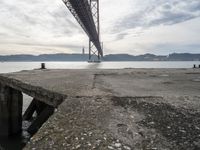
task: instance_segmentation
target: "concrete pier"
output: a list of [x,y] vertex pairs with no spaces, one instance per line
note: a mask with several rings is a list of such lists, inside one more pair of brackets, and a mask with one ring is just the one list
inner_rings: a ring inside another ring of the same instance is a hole
[[[26,145],[25,149],[100,149],[98,150],[117,149],[127,150],[136,149],[200,149],[200,93],[200,69],[132,69],[110,70],[46,70],[40,70],[24,71],[16,73],[0,74],[0,81],[1,85],[5,85],[1,90],[1,106],[3,106],[3,101],[7,98],[2,98],[9,92],[5,92],[5,86],[27,94],[31,96],[38,101],[46,104],[51,108],[56,108],[52,116],[46,121],[35,135],[31,138],[30,142]],[[31,107],[27,118],[30,118],[32,110],[37,108]],[[5,123],[0,122],[1,126]]]

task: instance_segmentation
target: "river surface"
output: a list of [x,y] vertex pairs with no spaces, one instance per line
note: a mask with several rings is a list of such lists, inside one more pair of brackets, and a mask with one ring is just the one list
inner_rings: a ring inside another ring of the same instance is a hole
[[[46,67],[50,69],[95,69],[112,69],[131,68],[189,68],[193,67],[194,64],[199,65],[200,63],[200,61],[132,61],[129,62],[108,62],[96,63],[78,62],[44,62],[46,63]],[[0,73],[14,72],[22,70],[28,70],[32,69],[39,68],[42,62],[0,62]]]
[[[132,62],[107,62],[97,63],[77,62],[44,62],[46,64],[46,68],[51,69],[112,69],[133,68],[192,68],[195,63],[198,67],[200,65],[200,61],[134,61]],[[40,68],[40,65],[42,62],[0,62],[0,73],[4,73],[15,72],[23,70],[30,70],[38,68]],[[23,132],[22,136],[13,137],[8,139],[2,138],[0,138],[0,150],[2,149],[11,150],[18,150],[22,149],[22,146],[24,142],[24,140],[26,141],[27,132]],[[23,101],[23,112],[25,111],[32,99],[32,98],[24,94]]]

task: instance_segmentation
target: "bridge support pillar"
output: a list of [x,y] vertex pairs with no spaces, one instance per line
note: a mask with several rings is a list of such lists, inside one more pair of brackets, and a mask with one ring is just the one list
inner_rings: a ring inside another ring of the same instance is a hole
[[[99,0],[90,0],[89,3],[90,1],[90,5],[92,16],[94,20],[95,25],[98,37],[98,40],[100,40],[100,23],[99,8]],[[99,52],[98,49],[97,49],[92,41],[93,40],[89,38],[89,62],[99,62],[101,61],[101,57]]]
[[4,85],[0,83],[0,136],[3,137],[8,137],[8,136],[20,133],[22,129],[22,113],[23,101],[23,97],[21,92],[14,89],[10,87]]

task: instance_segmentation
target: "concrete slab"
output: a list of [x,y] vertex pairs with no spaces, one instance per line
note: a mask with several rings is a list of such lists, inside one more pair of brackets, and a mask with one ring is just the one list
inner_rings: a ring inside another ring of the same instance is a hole
[[132,69],[123,69],[121,70],[40,70],[24,71],[16,73],[2,74],[0,77],[1,82],[5,82],[5,83],[20,89],[22,90],[29,89],[33,92],[43,91],[43,93],[46,89],[49,93],[53,93],[57,94],[71,97],[76,96],[86,96],[109,95],[134,96],[149,96],[153,95],[156,96],[177,95],[181,96],[186,95],[198,95],[199,90],[200,76],[199,69]]
[[122,69],[120,70],[42,70],[24,71],[17,73],[13,73],[0,75],[0,82],[21,90],[26,93],[32,96],[37,96],[38,99],[54,106],[58,106],[57,110],[34,136],[28,144],[25,149],[29,149],[33,148],[40,149],[116,149],[123,149],[127,150],[132,149],[196,149],[200,148],[200,93],[200,69]]

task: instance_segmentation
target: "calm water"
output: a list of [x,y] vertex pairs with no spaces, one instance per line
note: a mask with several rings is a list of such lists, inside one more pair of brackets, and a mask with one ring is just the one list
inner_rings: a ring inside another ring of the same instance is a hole
[[[153,62],[151,61],[147,62],[147,61],[143,62],[141,61],[137,62],[133,61],[135,62],[106,62],[91,64],[93,63],[81,62],[45,62],[48,69],[111,69],[132,68],[192,68],[194,64],[199,65],[200,61],[178,61],[168,62],[170,61],[164,62]],[[29,70],[37,68],[41,68],[40,67],[41,62],[0,62],[0,73],[16,72],[22,70]],[[7,150],[16,150],[21,149],[23,144],[23,140],[27,140],[24,137],[24,135],[22,137],[20,134],[20,136],[7,139],[3,138],[4,139],[0,138],[0,150],[1,150],[1,146]],[[24,95],[24,108],[23,112],[27,107],[32,99],[32,98],[26,95]],[[26,134],[27,134],[24,130],[23,134]]]
[[[192,68],[193,66],[193,64],[199,65],[200,63],[200,61],[167,61],[163,62],[155,61],[154,62],[150,61],[135,61],[133,62],[106,62],[91,64],[93,63],[81,62],[44,62],[46,63],[46,67],[50,69],[90,69],[88,68],[95,69],[112,69],[131,68]],[[0,62],[0,73],[14,72],[22,70],[28,70],[38,68],[40,67],[41,62]]]

